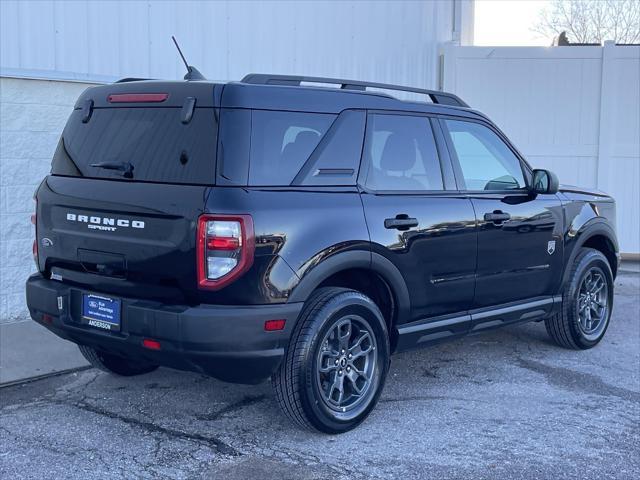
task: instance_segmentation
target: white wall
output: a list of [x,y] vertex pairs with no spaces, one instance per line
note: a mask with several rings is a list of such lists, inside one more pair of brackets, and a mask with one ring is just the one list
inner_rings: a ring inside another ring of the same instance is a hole
[[640,47],[607,45],[603,47],[471,47],[447,46],[444,51],[444,88],[459,95],[474,108],[487,114],[510,138],[534,167],[547,168],[557,173],[562,183],[597,188],[613,195],[617,202],[618,230],[621,252],[636,254],[640,251]]
[[33,233],[30,217],[34,210],[33,195],[38,184],[49,173],[51,159],[61,132],[77,97],[89,85],[69,82],[27,80],[0,78],[0,263],[0,322],[14,321],[25,316],[24,283],[28,275],[35,270],[32,252]]
[[[464,12],[454,10],[470,0],[456,0],[433,2],[400,1],[386,2],[327,1],[305,2],[284,1],[274,2],[218,1],[214,2],[168,1],[24,1],[0,0],[0,77],[0,166],[0,323],[25,319],[24,281],[35,268],[31,257],[32,233],[29,218],[33,208],[32,195],[37,185],[49,170],[50,160],[67,117],[76,98],[89,84],[66,81],[103,82],[129,76],[180,79],[186,72],[169,37],[176,35],[189,61],[213,80],[236,80],[251,72],[302,74],[370,80],[434,88],[438,80],[439,50],[442,43],[464,34]],[[59,79],[60,81],[42,81],[33,79]]]
[[173,79],[182,77],[185,71],[169,36],[176,35],[188,60],[210,79],[238,80],[250,72],[278,73],[332,76],[433,87],[437,79],[438,43],[452,40],[455,1],[422,2],[418,1],[270,1],[180,1],[11,1],[0,1],[0,61],[3,74],[102,80],[132,76]]

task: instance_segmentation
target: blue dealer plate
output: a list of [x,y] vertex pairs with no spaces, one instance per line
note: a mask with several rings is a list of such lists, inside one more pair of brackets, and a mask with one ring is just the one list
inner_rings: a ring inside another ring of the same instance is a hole
[[90,294],[82,294],[82,315],[83,323],[93,327],[105,330],[116,331],[120,331],[121,307],[121,300]]

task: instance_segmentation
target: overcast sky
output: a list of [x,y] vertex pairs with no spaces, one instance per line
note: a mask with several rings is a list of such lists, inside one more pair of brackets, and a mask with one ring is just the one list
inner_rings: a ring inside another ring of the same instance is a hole
[[552,39],[543,37],[531,31],[536,24],[541,10],[549,5],[549,0],[476,0],[475,7],[474,44],[481,46],[550,46]]

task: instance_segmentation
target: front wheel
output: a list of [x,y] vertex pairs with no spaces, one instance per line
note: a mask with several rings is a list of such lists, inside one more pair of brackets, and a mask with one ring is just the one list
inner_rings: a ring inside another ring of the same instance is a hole
[[324,288],[318,290],[307,302],[300,315],[284,360],[278,371],[272,376],[272,383],[279,403],[286,416],[300,426],[328,433],[340,433],[353,429],[365,419],[375,406],[383,388],[389,364],[390,349],[386,324],[380,311],[372,300],[358,292],[341,288]]
[[599,251],[587,248],[583,248],[578,254],[571,268],[570,276],[563,297],[563,304],[561,312],[545,320],[545,325],[549,335],[558,345],[572,349],[588,349],[593,347],[601,341],[608,327],[612,310],[613,296],[613,278],[609,264],[605,256]]

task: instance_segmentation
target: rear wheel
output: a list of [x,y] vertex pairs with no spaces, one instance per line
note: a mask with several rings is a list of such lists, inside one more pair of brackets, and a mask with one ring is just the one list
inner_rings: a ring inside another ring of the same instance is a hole
[[158,368],[158,365],[130,360],[123,357],[101,351],[85,345],[79,345],[79,350],[87,361],[94,367],[106,372],[122,376],[134,376],[152,372]]
[[577,256],[571,268],[570,276],[563,297],[563,311],[544,321],[548,334],[557,344],[566,348],[577,349],[586,349],[591,348],[601,341],[608,327],[610,319],[613,299],[613,278],[609,264],[605,256],[599,251],[583,247]]
[[328,433],[342,433],[355,427],[365,419],[374,407],[383,388],[389,364],[390,349],[386,325],[378,308],[372,300],[358,292],[341,288],[324,288],[318,290],[307,302],[299,318],[283,363],[271,379],[279,403],[286,416],[302,427],[319,430]]

